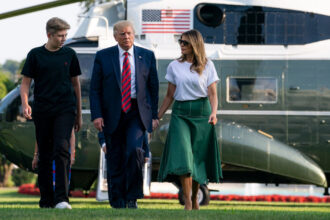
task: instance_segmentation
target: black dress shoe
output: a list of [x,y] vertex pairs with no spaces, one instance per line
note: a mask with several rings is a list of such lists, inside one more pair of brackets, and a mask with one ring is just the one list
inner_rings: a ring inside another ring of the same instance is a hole
[[135,200],[128,200],[127,203],[127,208],[136,209],[138,208],[137,203],[137,201]]
[[50,205],[43,205],[45,206],[40,206],[40,208],[54,208],[54,206]]
[[42,208],[53,208],[56,206],[51,203],[44,203],[40,204],[39,202],[39,207]]
[[110,204],[112,208],[120,209],[121,208],[126,208],[126,205],[124,200],[122,199],[117,199],[119,200],[114,200],[110,201]]

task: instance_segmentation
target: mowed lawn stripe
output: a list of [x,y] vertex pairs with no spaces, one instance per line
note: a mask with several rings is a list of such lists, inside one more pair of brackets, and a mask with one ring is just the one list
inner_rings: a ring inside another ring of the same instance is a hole
[[200,211],[184,211],[182,206],[175,200],[145,199],[139,201],[139,210],[133,210],[125,209],[121,210],[111,209],[107,202],[98,202],[93,198],[71,198],[70,202],[73,208],[72,210],[39,209],[38,204],[39,197],[34,196],[30,196],[18,194],[16,189],[0,189],[0,219],[44,219],[48,220],[55,219],[67,219],[71,220],[76,219],[82,220],[87,219],[168,219],[172,220],[185,219],[236,219],[240,220],[247,219],[330,219],[330,203],[291,203],[269,202],[257,202],[213,201],[207,206],[202,206]]

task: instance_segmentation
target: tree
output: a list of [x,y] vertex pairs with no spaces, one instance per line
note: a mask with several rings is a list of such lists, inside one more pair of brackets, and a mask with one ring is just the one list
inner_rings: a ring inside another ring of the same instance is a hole
[[28,172],[28,171],[21,168],[17,168],[12,170],[12,180],[15,186],[19,186],[23,184],[30,183],[36,182],[35,181],[35,174],[31,172]]
[[0,99],[6,95],[7,94],[7,90],[5,85],[2,83],[0,83]]
[[14,75],[14,73],[15,75],[18,69],[19,69],[20,63],[20,62],[13,60],[6,60],[4,64],[2,66],[3,69],[9,71],[10,73]]
[[[14,165],[7,160],[4,156],[0,154],[0,187],[8,186],[9,182],[9,177],[11,176],[13,168]],[[9,79],[10,73],[3,70],[0,70],[0,99],[2,99],[7,93],[8,92],[12,90],[15,86],[14,82]]]
[[8,186],[9,182],[9,177],[11,176],[14,165],[15,164],[10,163],[4,156],[0,154],[0,187],[3,187]]
[[10,72],[9,74],[9,72],[1,71],[0,72],[0,99],[1,99],[10,91],[15,87],[15,83],[9,79]]

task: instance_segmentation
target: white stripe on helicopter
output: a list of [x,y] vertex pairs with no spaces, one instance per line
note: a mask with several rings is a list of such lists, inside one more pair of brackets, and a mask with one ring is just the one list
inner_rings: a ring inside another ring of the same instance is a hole
[[[279,111],[261,110],[219,110],[218,109],[217,114],[224,115],[275,115],[294,116],[330,116],[330,112],[328,111]],[[82,114],[90,114],[90,110],[88,109],[84,109],[86,110],[82,110]],[[171,110],[167,110],[165,114],[171,114],[172,111]]]

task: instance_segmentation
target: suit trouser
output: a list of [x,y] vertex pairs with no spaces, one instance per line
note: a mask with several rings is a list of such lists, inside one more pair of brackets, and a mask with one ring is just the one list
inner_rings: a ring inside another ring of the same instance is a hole
[[112,134],[105,134],[107,150],[107,174],[109,201],[111,206],[117,208],[123,208],[128,200],[135,200],[143,197],[143,184],[142,169],[144,161],[144,153],[142,146],[145,130],[139,115],[136,102],[133,101],[130,111],[127,113],[122,112],[118,126]]
[[[69,202],[68,193],[68,176],[70,160],[70,155],[69,151],[70,147],[70,138],[75,118],[75,114],[70,112],[68,113],[64,113],[50,117],[42,117],[34,116],[34,120],[36,131],[36,137],[38,145],[39,156],[38,167],[38,181],[41,197],[39,203],[39,207],[52,207],[56,204],[63,201]],[[55,163],[56,174],[55,178],[55,191],[53,190],[52,165],[53,159]]]

